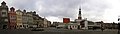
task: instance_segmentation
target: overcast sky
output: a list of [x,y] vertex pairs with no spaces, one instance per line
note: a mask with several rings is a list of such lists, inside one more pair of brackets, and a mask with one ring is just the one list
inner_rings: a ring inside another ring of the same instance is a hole
[[[22,10],[25,9],[28,11],[36,11],[38,15],[39,14],[41,17],[45,17],[49,20],[53,22],[54,21],[58,21],[62,22],[62,19],[65,17],[67,17],[71,19],[72,20],[77,19],[79,8],[82,8],[82,15],[83,19],[86,18],[91,21],[103,21],[108,23],[113,22],[117,22],[118,15],[120,15],[120,0],[4,0],[7,4],[9,7],[9,8],[13,6],[14,7],[17,9],[15,10],[20,9]],[[0,0],[1,3],[3,0]]]

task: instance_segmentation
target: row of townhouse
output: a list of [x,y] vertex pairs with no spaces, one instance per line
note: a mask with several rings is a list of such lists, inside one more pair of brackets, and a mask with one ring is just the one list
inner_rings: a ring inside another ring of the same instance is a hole
[[33,13],[32,11],[28,12],[29,11],[23,10],[23,11],[19,9],[17,10],[16,11],[14,7],[9,8],[11,9],[9,11],[9,9],[5,2],[4,1],[1,3],[0,10],[0,29],[20,29],[32,27],[46,27],[50,26],[51,22],[49,21],[45,18],[40,17],[38,14],[36,14],[35,10]]

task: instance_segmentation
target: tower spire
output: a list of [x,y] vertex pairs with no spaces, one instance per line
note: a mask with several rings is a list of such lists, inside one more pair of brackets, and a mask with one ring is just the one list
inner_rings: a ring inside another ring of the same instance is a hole
[[79,8],[78,20],[79,18],[81,20],[82,19],[81,14],[81,8]]
[[81,15],[81,8],[79,8],[79,15]]

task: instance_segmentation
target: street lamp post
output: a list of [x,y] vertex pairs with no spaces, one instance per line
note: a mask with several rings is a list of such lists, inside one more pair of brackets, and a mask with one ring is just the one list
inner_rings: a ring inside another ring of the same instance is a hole
[[119,34],[120,27],[120,23],[118,21],[118,34]]
[[120,18],[118,18],[118,28],[117,26],[118,30],[118,34],[120,34],[119,32],[120,28],[120,24],[119,21],[120,23]]

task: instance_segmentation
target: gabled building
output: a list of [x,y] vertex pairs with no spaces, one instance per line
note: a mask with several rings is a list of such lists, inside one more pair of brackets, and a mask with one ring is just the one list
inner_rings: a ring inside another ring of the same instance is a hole
[[19,29],[23,28],[22,17],[22,11],[20,10],[16,10],[16,18],[17,24],[16,22],[17,26],[17,29]]
[[22,15],[22,23],[24,28],[28,28],[29,26],[28,27],[29,20],[29,16],[27,12],[25,11],[27,10],[23,10]]
[[11,7],[9,13],[9,29],[16,29],[16,24],[17,26],[16,21],[16,15],[15,8],[13,7]]
[[38,22],[38,27],[42,28],[43,26],[44,21],[42,20],[45,20],[41,17],[40,16],[38,20],[39,24]]
[[[28,20],[29,18],[32,22],[29,21],[29,27],[38,27],[39,20],[38,22],[39,18],[35,11],[33,12],[31,11],[30,13],[29,11],[27,15],[29,16]],[[31,20],[31,18],[32,18],[32,19]]]
[[1,3],[0,10],[0,29],[7,29],[8,27],[8,13],[9,9],[5,2],[4,1]]
[[36,14],[35,10],[34,12],[30,11],[32,12],[27,12],[28,20],[31,20],[29,21],[28,21],[29,27],[43,27],[43,23],[44,21],[43,20],[45,19],[41,18],[38,14]]

